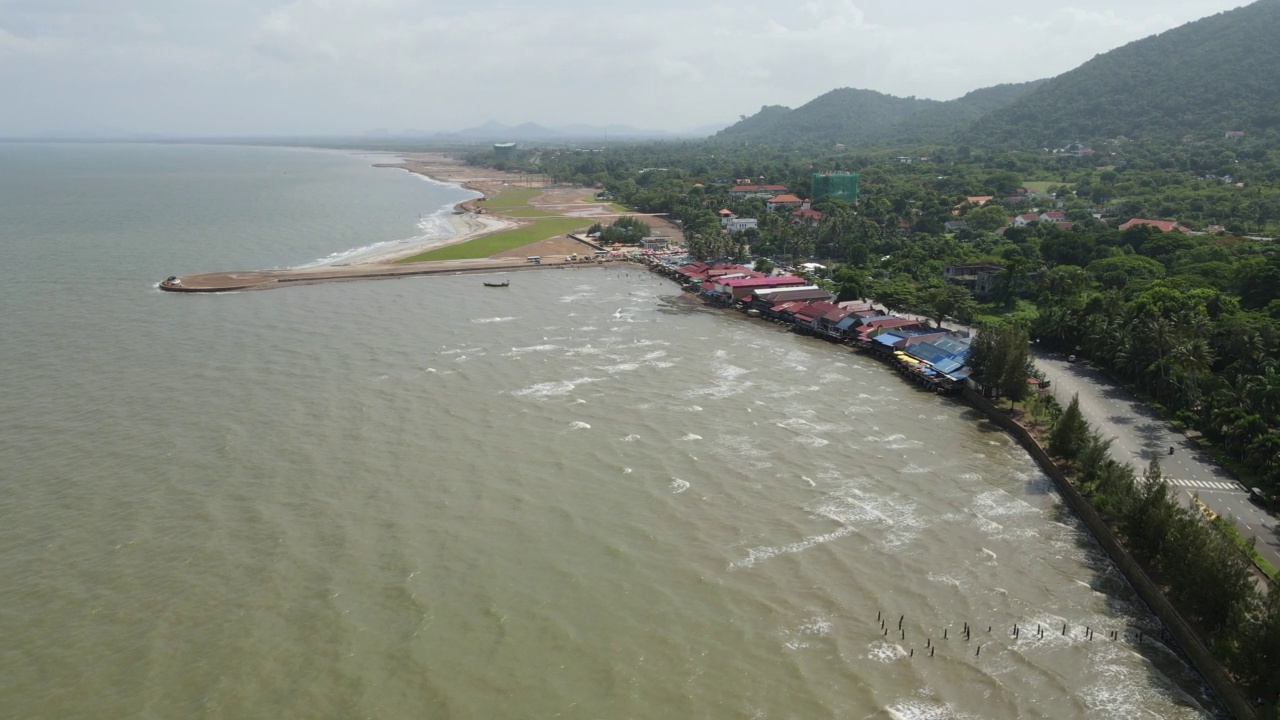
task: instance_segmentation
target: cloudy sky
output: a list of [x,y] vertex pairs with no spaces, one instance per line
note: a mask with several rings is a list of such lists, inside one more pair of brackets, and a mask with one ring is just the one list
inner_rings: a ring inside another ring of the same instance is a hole
[[1059,0],[1047,3],[995,3],[966,0],[449,0],[0,0],[0,88],[5,88],[0,137],[97,132],[224,135],[358,133],[378,129],[454,130],[492,120],[512,124],[620,123],[675,131],[734,120],[767,104],[799,105],[835,87],[856,87],[947,100],[982,86],[1053,76],[1117,46],[1243,4],[1242,0]]

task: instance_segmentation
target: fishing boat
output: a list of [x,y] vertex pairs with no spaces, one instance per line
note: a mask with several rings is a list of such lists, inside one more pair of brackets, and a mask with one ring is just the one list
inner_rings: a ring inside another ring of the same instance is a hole
[[500,282],[494,282],[486,281],[483,283],[485,287],[509,287],[509,280],[504,280]]

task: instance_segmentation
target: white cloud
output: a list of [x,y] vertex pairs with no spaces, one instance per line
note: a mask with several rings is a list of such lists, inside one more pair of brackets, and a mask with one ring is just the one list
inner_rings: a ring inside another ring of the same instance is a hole
[[[808,0],[794,5],[771,0],[661,1],[627,5],[568,0],[524,4],[427,0],[197,0],[181,3],[146,0],[0,0],[0,54],[24,54],[23,71],[47,77],[47,82],[26,84],[31,96],[0,131],[37,131],[63,103],[56,98],[92,91],[109,123],[162,132],[346,132],[375,127],[451,129],[492,119],[508,122],[622,122],[649,127],[684,128],[753,112],[763,104],[799,105],[835,87],[849,86],[944,99],[987,85],[1052,76],[1119,45],[1238,4],[1232,0],[1137,0],[1120,6],[1103,0],[1068,0],[1069,5],[1002,8],[937,0]],[[0,66],[0,83],[18,71],[13,63]]]

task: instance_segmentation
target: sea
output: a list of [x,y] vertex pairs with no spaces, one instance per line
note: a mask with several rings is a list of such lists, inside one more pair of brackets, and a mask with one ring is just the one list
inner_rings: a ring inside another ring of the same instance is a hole
[[509,288],[485,288],[477,276],[437,276],[198,296],[160,293],[156,282],[171,274],[331,263],[448,233],[448,210],[473,192],[372,165],[387,156],[310,149],[188,145],[0,143],[0,718],[69,718],[1203,718],[1223,715],[1217,701],[1025,452],[963,403],[919,391],[874,361],[767,323],[691,304],[670,281],[627,267],[511,273]]

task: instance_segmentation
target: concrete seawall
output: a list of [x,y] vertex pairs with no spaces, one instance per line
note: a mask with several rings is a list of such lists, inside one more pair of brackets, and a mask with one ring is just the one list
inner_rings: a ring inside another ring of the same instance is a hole
[[297,285],[364,280],[387,279],[433,275],[474,274],[588,267],[621,261],[613,258],[598,260],[594,259],[572,262],[547,258],[541,264],[505,259],[464,260],[406,264],[369,264],[301,269],[221,272],[176,276],[176,281],[167,279],[158,283],[161,290],[178,293],[211,293],[269,289]]
[[1189,659],[1233,716],[1242,720],[1255,720],[1257,714],[1238,687],[1199,636],[1140,565],[1125,549],[1100,514],[1068,479],[1029,432],[993,404],[970,389],[966,389],[963,396],[968,403],[1011,434],[1031,455],[1044,472],[1052,479],[1063,498],[1084,523],[1141,598],[1166,627]]

